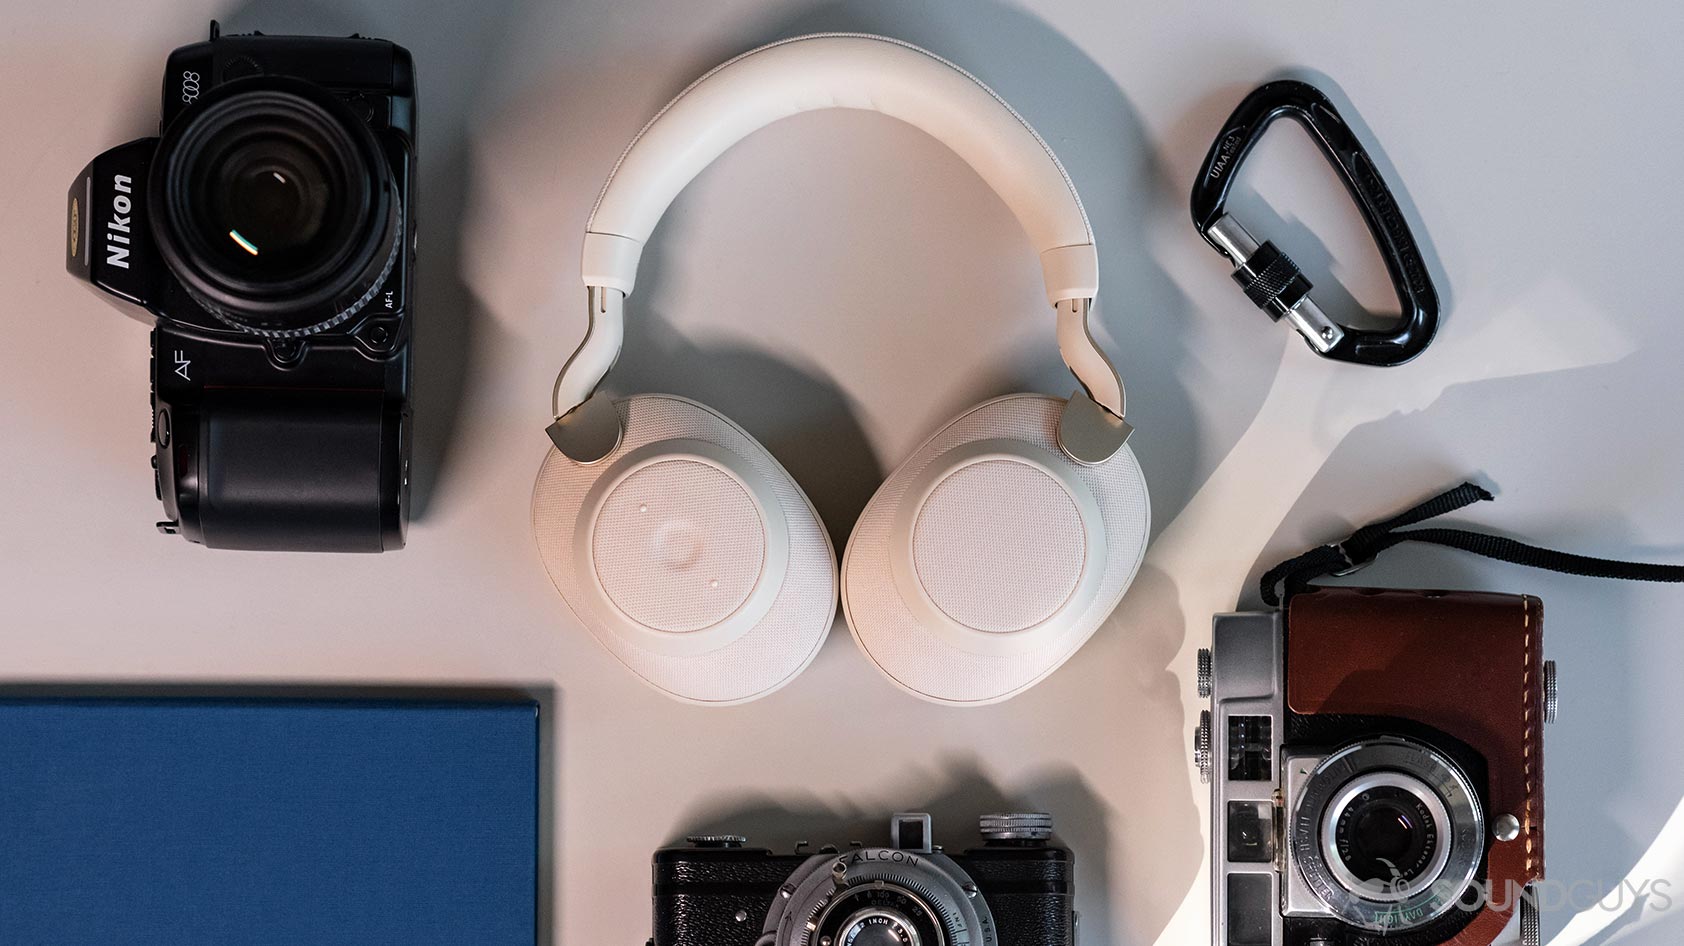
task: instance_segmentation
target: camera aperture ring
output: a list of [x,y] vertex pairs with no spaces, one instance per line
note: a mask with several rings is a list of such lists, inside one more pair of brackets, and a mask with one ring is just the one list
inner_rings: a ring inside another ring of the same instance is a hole
[[[1431,923],[1454,908],[1475,879],[1485,854],[1485,827],[1482,803],[1468,778],[1452,760],[1423,743],[1385,735],[1349,745],[1324,759],[1308,778],[1292,812],[1289,841],[1298,870],[1305,883],[1336,917],[1350,924],[1375,932],[1399,932]],[[1361,793],[1361,781],[1382,774],[1401,777],[1383,781],[1435,797],[1437,804],[1424,804],[1435,819],[1441,810],[1446,822],[1436,825],[1436,844],[1444,849],[1418,877],[1401,886],[1401,896],[1388,896],[1384,888],[1369,889],[1347,869],[1337,870],[1332,866],[1325,831]]]

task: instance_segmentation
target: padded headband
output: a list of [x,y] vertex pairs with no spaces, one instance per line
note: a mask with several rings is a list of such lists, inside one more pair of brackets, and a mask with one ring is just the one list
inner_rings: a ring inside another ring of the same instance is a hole
[[876,111],[909,123],[949,146],[1005,200],[1040,254],[1049,302],[1092,298],[1097,290],[1097,258],[1087,217],[1067,173],[1048,146],[1012,108],[968,72],[928,52],[897,40],[861,34],[823,34],[780,41],[738,56],[697,79],[649,122],[623,153],[599,197],[586,230],[583,273],[585,283],[631,293],[643,244],[678,193],[719,155],[750,134],[779,119],[818,109],[845,108]]
[[1047,296],[1058,312],[1058,341],[1065,360],[1092,400],[1120,419],[1125,409],[1121,382],[1086,328],[1089,303],[1097,291],[1098,266],[1091,228],[1071,180],[1049,147],[1013,109],[973,76],[949,62],[908,43],[873,35],[833,33],[787,39],[747,52],[713,69],[684,90],[646,125],[621,156],[599,196],[587,226],[583,254],[583,280],[590,289],[591,330],[556,382],[554,407],[558,420],[589,398],[618,355],[623,341],[622,298],[631,292],[644,244],[675,196],[712,161],[738,141],[778,119],[817,109],[846,108],[877,111],[916,126],[947,145],[997,192],[1019,220],[1040,255]]

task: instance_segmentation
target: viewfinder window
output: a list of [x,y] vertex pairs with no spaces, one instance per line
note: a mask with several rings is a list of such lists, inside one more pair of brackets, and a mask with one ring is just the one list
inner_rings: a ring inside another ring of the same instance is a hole
[[1234,801],[1227,804],[1227,860],[1238,863],[1269,863],[1275,859],[1274,805],[1268,801]]
[[1272,779],[1272,719],[1267,716],[1230,716],[1228,722],[1228,778],[1232,781],[1266,781]]

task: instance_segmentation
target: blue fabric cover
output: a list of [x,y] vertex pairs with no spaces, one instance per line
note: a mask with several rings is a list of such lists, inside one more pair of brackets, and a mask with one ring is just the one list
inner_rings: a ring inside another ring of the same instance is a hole
[[0,700],[0,944],[100,946],[302,946],[306,944],[531,946],[535,939],[538,708],[533,704],[176,700]]

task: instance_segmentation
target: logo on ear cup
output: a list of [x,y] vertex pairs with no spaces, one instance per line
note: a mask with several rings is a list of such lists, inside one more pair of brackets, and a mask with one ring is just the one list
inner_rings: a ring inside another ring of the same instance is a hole
[[837,566],[828,536],[810,503],[778,462],[746,432],[715,411],[687,399],[666,395],[639,395],[611,403],[624,428],[618,445],[597,463],[579,463],[555,448],[548,450],[533,490],[532,523],[542,564],[575,620],[560,632],[586,630],[635,675],[667,696],[698,704],[727,705],[764,697],[794,678],[811,662],[828,634],[836,612]]
[[[705,550],[705,540],[701,531],[688,518],[673,522],[664,523],[657,529],[652,544],[653,555],[667,570],[676,572],[687,571],[701,559]],[[715,589],[719,588],[719,582],[716,578],[709,581],[709,587]],[[640,511],[647,511],[647,505],[640,505]]]
[[683,458],[657,461],[641,467],[617,482],[604,498],[592,529],[592,558],[597,578],[610,602],[630,619],[659,632],[686,633],[713,626],[739,610],[761,581],[766,551],[766,525],[756,504],[740,482],[720,468],[697,459]]
[[782,588],[789,559],[788,521],[766,482],[731,451],[704,440],[674,439],[648,443],[613,458],[579,505],[574,533],[576,556],[592,580],[583,583],[609,627],[637,645],[663,653],[695,655],[718,649],[740,638],[766,615]]

